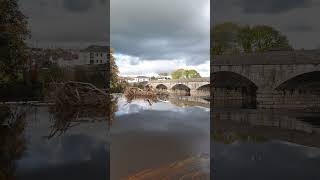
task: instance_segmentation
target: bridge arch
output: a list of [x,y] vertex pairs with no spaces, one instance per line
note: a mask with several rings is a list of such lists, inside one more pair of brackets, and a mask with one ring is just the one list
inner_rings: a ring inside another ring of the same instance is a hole
[[208,83],[209,84],[205,84],[197,88],[196,90],[201,90],[202,91],[206,90],[210,91],[210,84]]
[[183,95],[190,96],[191,94],[191,88],[184,84],[180,83],[178,83],[171,87],[171,92],[178,95]]
[[162,84],[158,84],[158,86],[157,84],[155,88],[159,90],[168,90],[168,87],[166,85]]
[[280,83],[275,88],[275,90],[291,90],[296,89],[303,90],[314,89],[312,90],[320,89],[320,69],[319,71],[315,71],[303,73],[290,78]]
[[243,107],[254,108],[256,107],[256,103],[258,86],[252,81],[246,77],[241,74],[230,71],[220,71],[212,73],[212,77],[214,90],[213,93],[214,102],[214,106],[233,107]]

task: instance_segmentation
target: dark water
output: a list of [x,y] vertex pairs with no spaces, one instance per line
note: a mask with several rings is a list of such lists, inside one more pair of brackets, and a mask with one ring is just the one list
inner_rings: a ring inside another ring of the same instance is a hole
[[[210,118],[209,120],[210,109],[202,106],[205,102],[208,106],[208,101],[196,100],[196,99],[185,97],[170,99],[170,102],[158,102],[151,105],[147,102],[143,100],[135,100],[129,104],[121,96],[118,100],[118,110],[111,129],[111,179],[120,179],[148,169],[156,169],[159,167],[194,156],[202,154],[209,154],[210,150]],[[204,171],[209,172],[209,167],[204,167]]]
[[262,180],[279,179],[305,180],[320,179],[320,129],[318,124],[320,121],[320,113],[304,113],[285,111],[249,110],[230,110],[214,109],[211,118],[211,135],[212,139],[211,150],[211,170],[213,179],[221,179],[226,180],[239,179],[254,180],[258,179]]
[[19,110],[15,110],[16,115],[23,110],[27,114],[11,121],[16,123],[11,126],[1,126],[1,159],[2,157],[0,179],[42,180],[73,179],[85,180],[92,179],[109,179],[109,142],[106,119],[102,117],[97,117],[91,116],[88,118],[81,116],[84,115],[76,111],[67,110],[68,115],[63,115],[49,112],[48,107],[18,107]]

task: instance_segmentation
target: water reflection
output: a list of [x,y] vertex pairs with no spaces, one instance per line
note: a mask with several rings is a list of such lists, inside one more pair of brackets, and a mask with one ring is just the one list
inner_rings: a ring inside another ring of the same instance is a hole
[[[208,179],[209,173],[209,158],[203,163],[202,159],[192,157],[204,157],[199,155],[204,154],[208,155],[210,151],[209,112],[209,108],[192,105],[182,105],[181,101],[171,98],[154,102],[151,105],[143,99],[137,99],[128,103],[126,98],[120,96],[117,101],[118,109],[111,131],[111,179],[119,179],[129,177],[133,179],[153,179],[179,177],[188,177],[188,174],[203,176],[204,179]],[[170,167],[174,162],[193,162],[181,167],[181,170],[169,171]],[[192,161],[187,160],[194,159]]]
[[319,179],[320,177],[317,166],[320,162],[320,131],[319,126],[314,125],[314,122],[320,120],[320,114],[316,113],[296,112],[289,111],[269,110],[221,109],[213,109],[211,119],[211,124],[212,150],[213,158],[211,164],[212,170],[212,174],[215,179],[235,179],[235,177],[242,179]]
[[43,106],[39,107],[11,106],[9,110],[17,109],[21,110],[25,109],[23,116],[17,116],[16,121],[1,114],[1,137],[1,160],[0,165],[1,175],[0,179],[30,179],[34,180],[41,179],[89,179],[93,177],[99,179],[109,179],[109,140],[107,127],[110,123],[110,110],[103,110],[86,108],[86,109],[50,107]]
[[23,155],[26,149],[26,140],[23,134],[25,130],[26,121],[25,120],[25,116],[26,114],[24,109],[10,109],[10,107],[1,105],[0,108],[0,166],[0,179],[7,180],[11,180],[15,179],[16,167],[15,161],[20,159]]

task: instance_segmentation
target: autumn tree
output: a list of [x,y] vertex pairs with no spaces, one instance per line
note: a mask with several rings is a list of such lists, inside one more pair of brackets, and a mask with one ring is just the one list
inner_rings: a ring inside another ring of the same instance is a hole
[[22,75],[24,66],[27,60],[27,47],[25,41],[29,35],[29,31],[27,27],[27,18],[19,9],[17,0],[0,0],[0,81],[4,82],[12,80],[16,80]]

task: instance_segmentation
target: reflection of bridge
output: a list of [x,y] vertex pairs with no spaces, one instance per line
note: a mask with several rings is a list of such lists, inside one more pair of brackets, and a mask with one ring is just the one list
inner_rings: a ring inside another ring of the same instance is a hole
[[150,86],[159,90],[166,90],[173,93],[177,93],[179,94],[183,92],[185,92],[188,94],[195,96],[210,96],[210,78],[195,78],[191,79],[184,79],[170,80],[150,81],[146,86]]
[[207,108],[210,108],[210,101],[208,100],[203,99],[199,97],[186,97],[184,96],[178,97],[172,96],[174,97],[170,97],[169,100],[171,103],[177,106],[191,106],[189,107],[195,106],[199,106]]
[[[214,110],[211,119],[211,129],[212,133],[217,134],[220,139],[216,139],[219,141],[226,141],[227,139],[240,140],[241,137],[251,137],[252,140],[255,137],[264,138],[270,140],[281,140],[302,145],[320,148],[320,128],[311,124],[313,118],[319,118],[319,115],[304,113],[280,112],[269,110],[241,110],[238,109],[234,110]],[[311,119],[311,123],[307,121]]]
[[236,104],[244,106],[247,105],[257,106],[261,108],[297,108],[301,109],[319,107],[320,105],[320,93],[315,90],[320,89],[320,51],[312,50],[307,51],[273,51],[257,54],[231,56],[221,56],[212,61],[211,66],[211,75],[213,82],[214,88],[213,92],[214,106],[224,106],[232,101]]

